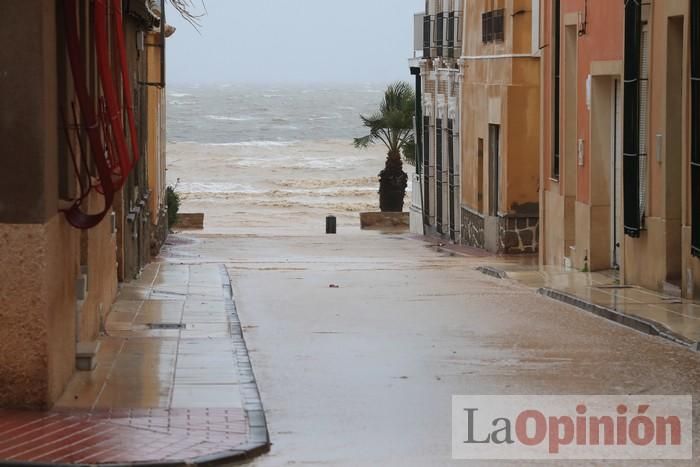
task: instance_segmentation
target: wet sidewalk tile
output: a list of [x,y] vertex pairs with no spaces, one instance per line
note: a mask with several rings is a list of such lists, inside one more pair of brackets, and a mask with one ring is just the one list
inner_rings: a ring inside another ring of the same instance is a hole
[[230,309],[224,287],[229,284],[219,265],[188,265],[155,263],[148,266],[138,280],[122,287],[117,300],[107,317],[94,371],[76,373],[55,408],[49,413],[0,411],[0,460],[42,463],[121,463],[189,460],[250,446],[249,422],[244,408],[244,397],[250,389],[249,370],[243,384],[237,356],[238,348],[231,334]]
[[683,299],[640,287],[621,285],[618,271],[605,271],[589,273],[552,267],[542,267],[520,262],[515,258],[510,260],[495,261],[493,267],[501,271],[504,276],[526,286],[546,291],[562,292],[591,305],[602,307],[623,316],[628,316],[637,322],[648,323],[651,332],[658,333],[678,343],[682,343],[696,350],[700,350],[700,302]]

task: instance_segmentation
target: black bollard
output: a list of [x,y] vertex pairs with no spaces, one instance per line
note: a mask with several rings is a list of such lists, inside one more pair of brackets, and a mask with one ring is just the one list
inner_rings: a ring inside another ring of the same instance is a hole
[[336,234],[336,217],[331,215],[330,215],[326,217],[326,234]]

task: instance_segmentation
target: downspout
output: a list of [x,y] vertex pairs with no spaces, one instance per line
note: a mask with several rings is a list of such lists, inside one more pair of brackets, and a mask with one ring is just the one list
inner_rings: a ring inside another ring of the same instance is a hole
[[166,85],[166,59],[165,55],[166,49],[166,14],[165,7],[166,9],[166,4],[165,0],[161,0],[161,13],[160,18],[161,40],[161,73],[160,86],[164,89]]

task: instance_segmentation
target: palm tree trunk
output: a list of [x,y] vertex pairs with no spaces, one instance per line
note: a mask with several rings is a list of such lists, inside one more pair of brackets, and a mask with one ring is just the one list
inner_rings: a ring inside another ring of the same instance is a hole
[[402,212],[407,184],[407,175],[403,170],[403,164],[401,159],[400,150],[392,151],[388,152],[384,170],[379,174],[380,180],[380,207],[382,212]]

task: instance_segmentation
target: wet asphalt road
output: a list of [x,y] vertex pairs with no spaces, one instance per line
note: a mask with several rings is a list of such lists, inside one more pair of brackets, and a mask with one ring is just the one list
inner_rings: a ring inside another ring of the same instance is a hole
[[423,242],[395,235],[355,234],[328,237],[238,236],[201,238],[185,257],[196,261],[226,261],[232,278],[238,308],[267,415],[273,446],[269,454],[251,462],[250,466],[516,466],[542,465],[583,466],[700,466],[694,461],[557,462],[451,461],[451,396],[457,394],[696,394],[700,393],[700,356],[685,349],[536,295],[532,289],[484,276],[473,269],[489,258],[467,258],[438,253]]

